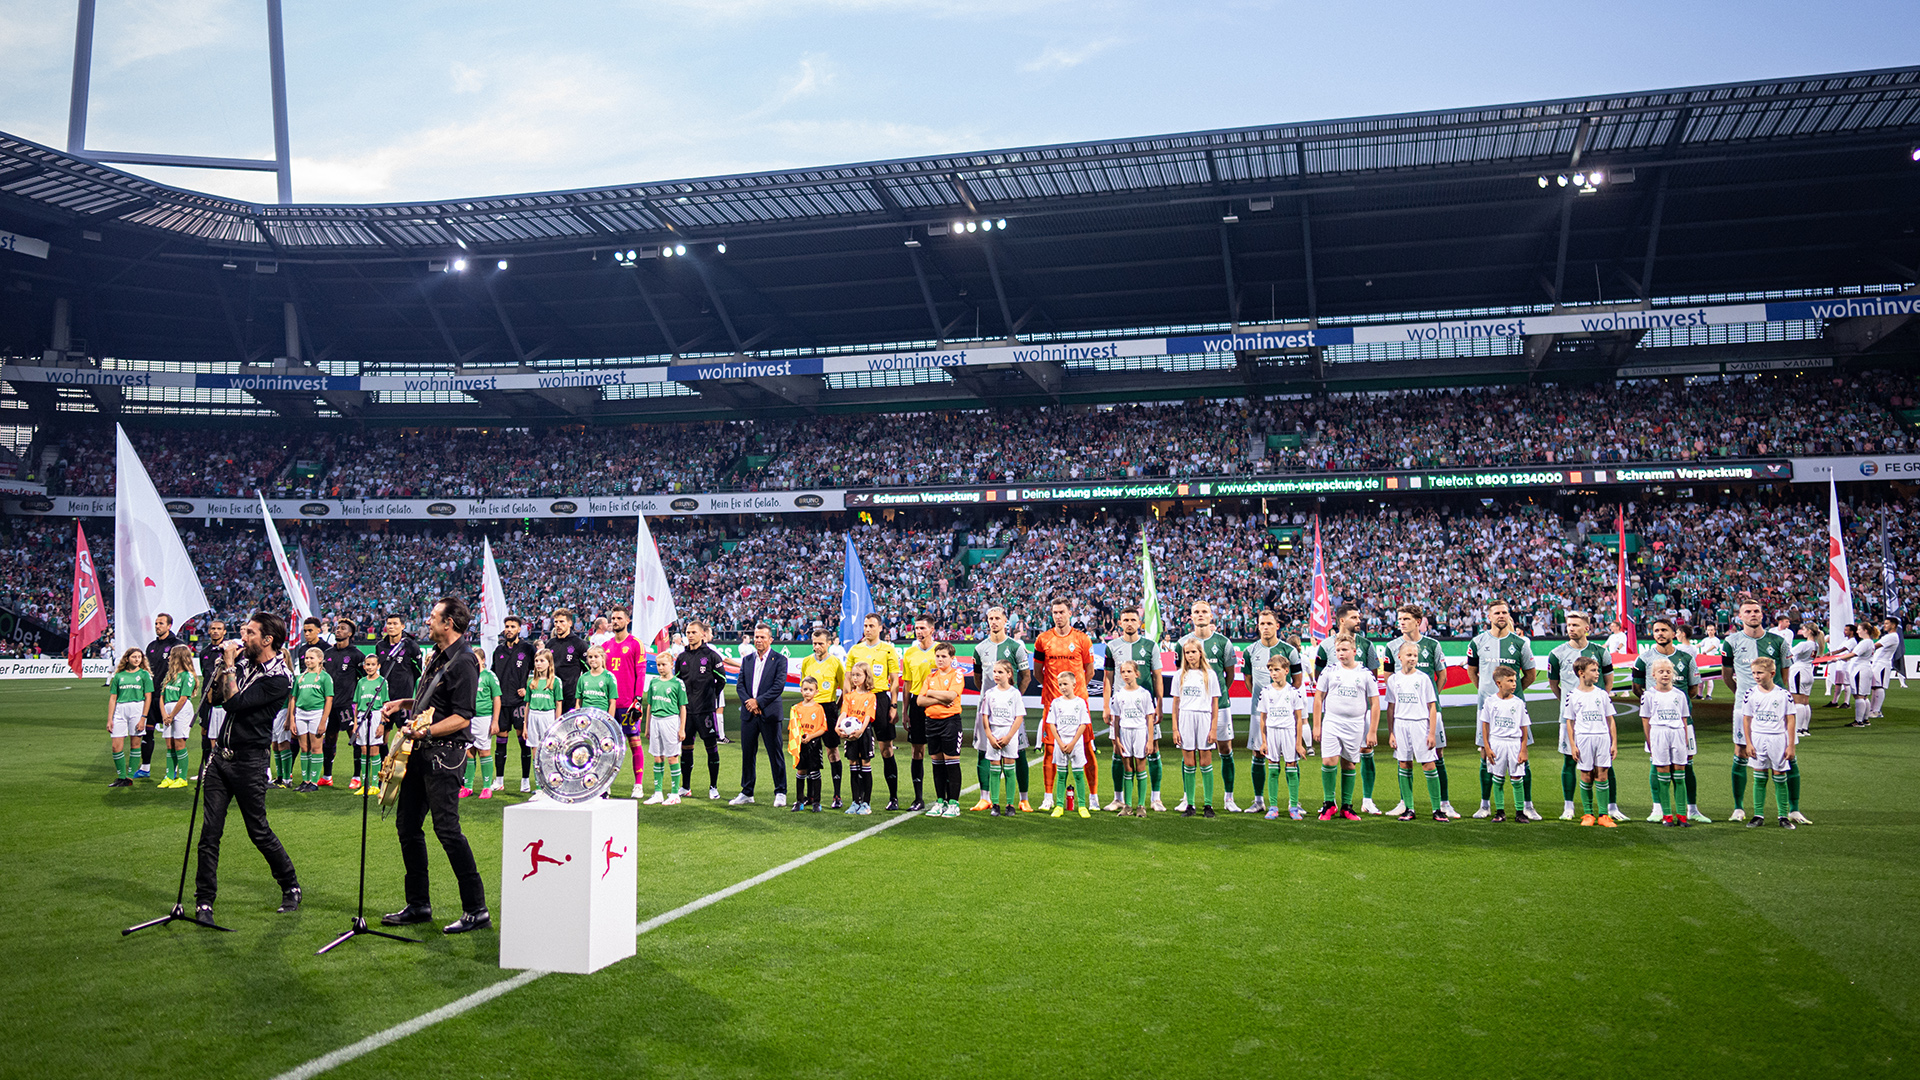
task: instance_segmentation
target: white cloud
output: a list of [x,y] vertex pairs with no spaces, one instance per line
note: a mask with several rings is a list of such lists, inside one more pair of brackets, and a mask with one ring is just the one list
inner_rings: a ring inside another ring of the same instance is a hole
[[1062,70],[1073,68],[1120,43],[1118,38],[1109,37],[1074,47],[1049,47],[1033,59],[1022,65],[1023,70],[1034,72]]
[[243,19],[233,0],[139,0],[125,5],[107,5],[97,12],[95,24],[95,67],[123,68],[141,61],[214,46],[235,44],[244,34],[252,36],[263,55],[265,47],[265,15],[254,13],[258,20]]
[[484,89],[486,81],[484,71],[457,61],[450,65],[450,75],[452,88],[458,93],[476,93]]

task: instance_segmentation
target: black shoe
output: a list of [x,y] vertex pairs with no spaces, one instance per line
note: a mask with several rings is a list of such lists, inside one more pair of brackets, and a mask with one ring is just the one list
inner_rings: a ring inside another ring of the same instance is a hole
[[844,805],[841,797],[835,796],[830,804],[830,808],[836,810],[842,810]]
[[808,805],[802,800],[797,800],[789,806],[789,812],[800,812]]
[[896,812],[901,809],[897,800],[890,798],[885,807],[885,811]]
[[121,788],[134,786],[132,780],[124,777],[116,778],[116,779],[109,784],[109,788]]
[[926,808],[922,799],[917,798],[907,809],[911,812],[922,811]]
[[433,917],[431,907],[426,905],[413,905],[409,904],[398,911],[381,916],[381,924],[388,926],[402,926],[430,922]]
[[458,920],[443,927],[443,933],[449,935],[459,934],[471,931],[491,928],[490,913],[484,908],[474,912],[464,913]]
[[1204,818],[1211,819],[1217,816],[1215,811],[1210,803],[1202,808],[1201,815]]
[[1797,829],[1797,825],[1787,817],[1782,817],[1778,819],[1779,823],[1782,828],[1792,830]]
[[1527,823],[1528,819],[1524,810],[1517,811],[1512,819],[1516,823]]
[[1871,726],[1869,721],[1863,719],[1850,722],[1847,726],[1855,728],[1863,728]]
[[817,813],[821,812],[822,808],[820,804],[816,802],[812,802],[805,805],[808,812]]
[[195,909],[193,921],[205,926],[215,926],[213,907],[209,904],[198,904]]
[[1182,817],[1192,817],[1196,815],[1197,811],[1193,805],[1189,804],[1180,812]]
[[1399,820],[1407,822],[1416,821],[1418,817],[1417,813],[1410,808],[1397,817]]
[[277,909],[277,913],[290,913],[298,911],[301,905],[303,892],[300,886],[296,886],[283,890],[283,899],[281,904]]
[[997,817],[1001,816],[1001,808],[997,805],[991,805],[989,808],[989,815],[992,817]]
[[1436,810],[1432,816],[1432,820],[1438,823],[1447,824],[1451,821],[1444,812]]
[[1674,826],[1681,828],[1690,828],[1694,825],[1685,814],[1675,815]]
[[1766,819],[1762,816],[1756,814],[1748,820],[1746,824],[1748,828],[1756,828],[1766,825]]
[[1491,820],[1496,823],[1500,823],[1505,821],[1506,817],[1504,809],[1496,809],[1493,814]]

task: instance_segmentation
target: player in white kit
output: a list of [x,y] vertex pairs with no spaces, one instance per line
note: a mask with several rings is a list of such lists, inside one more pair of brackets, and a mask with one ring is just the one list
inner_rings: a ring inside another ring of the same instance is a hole
[[1595,785],[1606,783],[1617,751],[1618,741],[1610,694],[1598,686],[1600,670],[1598,661],[1591,657],[1580,657],[1572,667],[1579,684],[1561,696],[1560,705],[1563,742],[1572,749],[1585,811],[1578,823],[1583,826],[1616,827],[1616,819],[1610,812],[1596,812]]
[[1896,619],[1887,618],[1879,625],[1882,633],[1875,643],[1872,661],[1873,680],[1869,713],[1869,719],[1881,719],[1884,701],[1897,661],[1903,662],[1903,658],[1899,656],[1902,644]]
[[991,673],[992,685],[981,695],[977,709],[979,724],[986,741],[985,750],[989,760],[989,783],[990,815],[995,816],[1011,816],[1017,814],[1017,761],[1022,751],[1026,706],[1021,692],[1014,687],[1014,661],[1000,660],[994,663]]
[[1154,741],[1150,734],[1157,725],[1157,710],[1154,696],[1139,682],[1140,664],[1133,660],[1122,660],[1117,670],[1121,686],[1110,689],[1106,701],[1105,714],[1112,727],[1112,737],[1124,765],[1120,788],[1121,806],[1117,812],[1122,816],[1146,817],[1149,788],[1148,756]]
[[1307,711],[1303,698],[1289,676],[1291,666],[1287,655],[1277,651],[1269,654],[1266,667],[1269,677],[1254,708],[1250,725],[1261,731],[1268,772],[1267,789],[1271,797],[1264,815],[1267,821],[1279,818],[1278,794],[1283,773],[1289,794],[1288,816],[1295,821],[1305,817],[1298,801],[1300,776],[1299,761],[1306,751],[1301,739],[1301,718]]
[[1509,781],[1513,783],[1514,821],[1522,824],[1528,820],[1523,811],[1524,797],[1520,789],[1527,770],[1526,736],[1529,723],[1524,701],[1516,692],[1519,673],[1503,664],[1493,670],[1496,694],[1480,708],[1478,723],[1483,760],[1495,784],[1492,817],[1493,822],[1505,821],[1506,789]]
[[[1212,805],[1214,776],[1212,754],[1217,735],[1220,681],[1212,670],[1200,643],[1190,638],[1181,643],[1179,667],[1174,676],[1172,694],[1176,701],[1175,733],[1182,755],[1183,783],[1185,801],[1180,813],[1186,818],[1198,812],[1209,819],[1216,816]],[[1194,802],[1196,771],[1204,782],[1204,810]]]
[[1398,670],[1387,679],[1386,695],[1393,707],[1393,724],[1390,734],[1390,744],[1396,758],[1402,808],[1397,820],[1409,822],[1417,820],[1413,794],[1412,767],[1417,762],[1424,772],[1429,792],[1433,820],[1445,824],[1449,819],[1443,809],[1437,767],[1440,724],[1436,688],[1431,676],[1420,668],[1420,648],[1409,642],[1400,647],[1396,659]]
[[1380,701],[1375,673],[1356,662],[1357,648],[1353,637],[1343,634],[1336,640],[1334,650],[1335,662],[1322,670],[1318,678],[1313,708],[1315,739],[1321,743],[1323,789],[1325,801],[1318,820],[1329,821],[1336,816],[1351,821],[1360,819],[1351,806],[1356,766],[1364,751],[1377,744]]
[[1689,696],[1675,686],[1676,668],[1671,660],[1657,657],[1646,668],[1650,684],[1641,694],[1639,710],[1647,747],[1656,773],[1656,794],[1661,796],[1661,805],[1670,809],[1659,819],[1663,825],[1690,828],[1687,812],[1676,813],[1671,810],[1685,805],[1685,770],[1693,755],[1694,747],[1691,733]]
[[1794,702],[1796,736],[1804,738],[1810,730],[1811,708],[1810,699],[1814,685],[1814,657],[1821,655],[1824,642],[1818,626],[1809,621],[1801,626],[1801,638],[1790,647],[1790,664],[1787,677],[1787,689]]
[[1781,826],[1790,830],[1796,828],[1788,790],[1789,770],[1795,754],[1794,724],[1789,720],[1791,700],[1787,690],[1772,683],[1776,666],[1772,658],[1762,657],[1753,661],[1750,666],[1754,684],[1740,700],[1735,722],[1742,727],[1754,778],[1753,815],[1748,822],[1748,828],[1763,826],[1767,780],[1770,775],[1775,783],[1775,800]]

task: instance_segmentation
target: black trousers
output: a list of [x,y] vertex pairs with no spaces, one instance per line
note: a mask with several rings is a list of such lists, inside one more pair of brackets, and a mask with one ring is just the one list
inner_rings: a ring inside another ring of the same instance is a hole
[[293,862],[267,821],[265,800],[267,788],[267,750],[248,752],[238,752],[230,759],[216,752],[206,766],[203,787],[204,819],[198,844],[198,860],[196,876],[196,903],[211,905],[216,897],[220,848],[229,804],[238,807],[249,837],[266,860],[272,875],[283,890],[299,885]]
[[331,777],[333,773],[332,767],[339,737],[342,733],[347,733],[350,741],[355,719],[354,708],[350,699],[343,703],[336,696],[334,708],[328,718],[323,737],[323,775]]
[[683,741],[681,777],[682,786],[691,791],[693,787],[692,777],[695,759],[696,740],[704,742],[707,754],[710,782],[710,786],[717,787],[720,759],[713,722],[711,702],[688,706],[688,738]]
[[786,765],[783,743],[783,724],[779,715],[751,712],[743,707],[739,712],[743,760],[742,765],[741,793],[750,797],[755,794],[758,751],[763,742],[768,753],[770,768],[776,794],[784,794],[786,790]]
[[407,905],[431,907],[427,851],[423,825],[430,812],[434,830],[448,858],[459,887],[463,912],[476,912],[486,908],[484,885],[459,820],[459,796],[470,739],[451,738],[415,746],[401,785],[396,813],[396,824],[405,873],[404,888]]

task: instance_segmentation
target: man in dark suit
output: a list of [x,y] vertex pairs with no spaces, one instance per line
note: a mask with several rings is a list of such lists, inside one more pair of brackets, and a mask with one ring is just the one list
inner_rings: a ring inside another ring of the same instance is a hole
[[787,678],[787,656],[772,649],[772,631],[766,623],[755,626],[752,650],[743,654],[736,688],[740,702],[739,717],[743,758],[741,791],[729,804],[739,806],[754,803],[758,749],[763,741],[767,750],[775,788],[774,807],[780,807],[786,804],[786,767],[784,757],[782,722],[782,700]]

